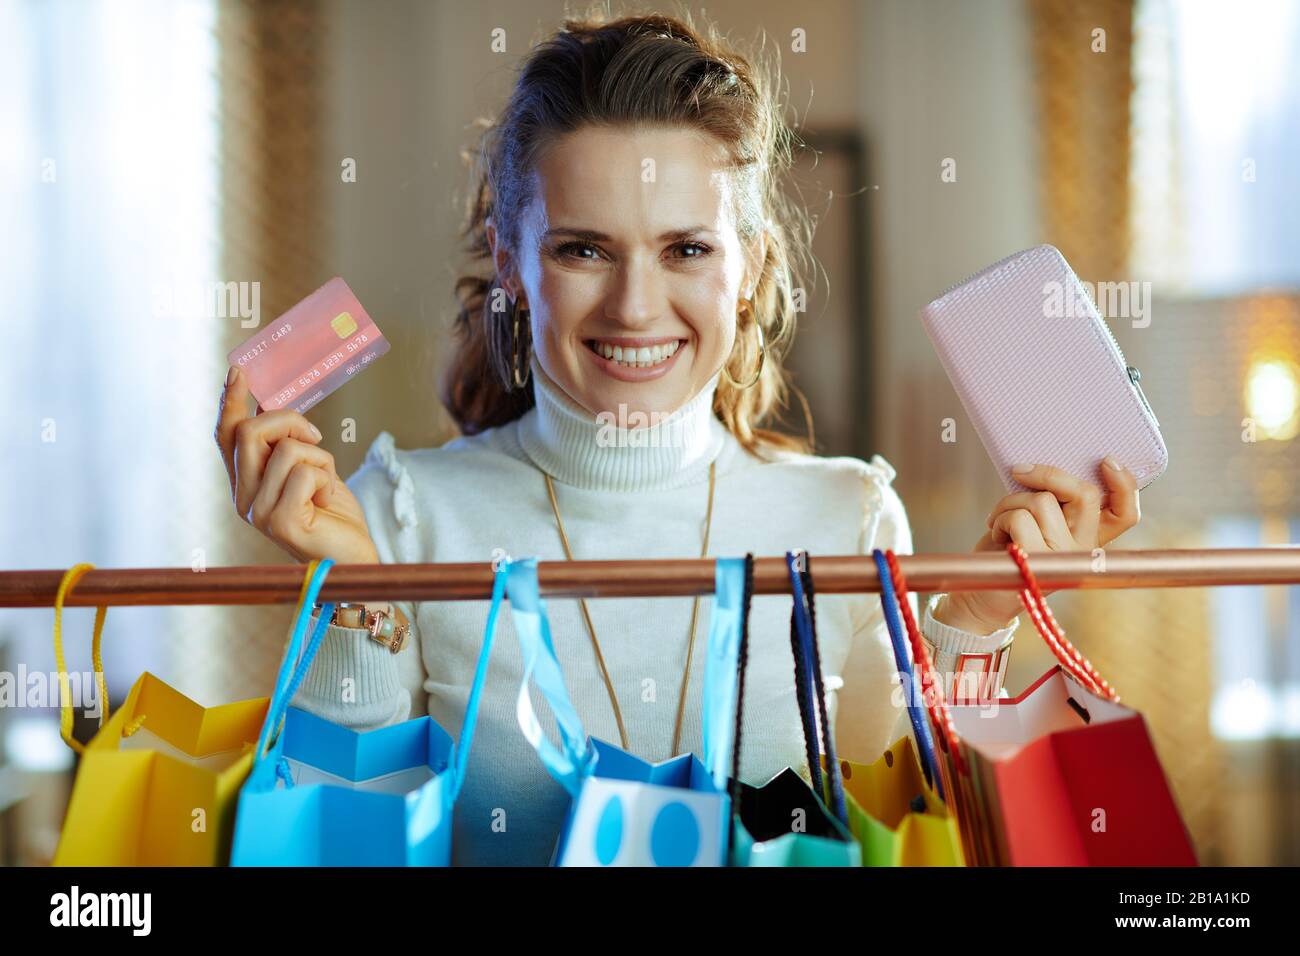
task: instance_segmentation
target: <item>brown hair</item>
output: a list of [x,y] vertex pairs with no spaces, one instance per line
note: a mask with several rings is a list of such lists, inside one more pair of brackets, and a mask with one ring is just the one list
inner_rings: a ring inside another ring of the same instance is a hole
[[[786,198],[780,182],[790,167],[795,136],[783,119],[773,80],[725,42],[713,26],[698,31],[686,12],[681,19],[660,14],[613,19],[603,16],[566,20],[561,29],[527,53],[508,103],[495,122],[486,122],[477,150],[466,157],[475,165],[463,235],[474,260],[492,261],[485,225],[490,216],[506,249],[518,248],[520,216],[531,200],[532,170],[543,149],[557,138],[586,126],[663,125],[688,127],[708,133],[721,143],[739,184],[736,220],[741,240],[748,243],[765,231],[766,249],[750,307],[738,315],[736,343],[715,395],[714,412],[744,447],[756,453],[762,446],[809,452],[811,441],[759,427],[786,406],[791,385],[782,361],[793,341],[795,322],[794,292],[810,255],[811,228],[807,216]],[[456,281],[455,351],[442,383],[442,400],[463,433],[472,434],[510,422],[533,406],[532,389],[513,387],[513,316],[499,278],[467,273]],[[751,382],[759,359],[758,324],[767,346],[760,377],[752,387],[740,388],[727,381]],[[811,417],[801,394],[796,390],[811,431]],[[520,342],[519,355],[527,357],[526,343]]]

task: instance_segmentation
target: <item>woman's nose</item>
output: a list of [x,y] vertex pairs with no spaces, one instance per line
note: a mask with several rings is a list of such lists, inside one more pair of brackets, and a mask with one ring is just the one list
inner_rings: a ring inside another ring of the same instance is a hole
[[616,272],[612,287],[608,291],[605,304],[605,315],[629,327],[644,327],[653,323],[665,312],[666,292],[654,266],[648,263],[630,262],[622,265]]

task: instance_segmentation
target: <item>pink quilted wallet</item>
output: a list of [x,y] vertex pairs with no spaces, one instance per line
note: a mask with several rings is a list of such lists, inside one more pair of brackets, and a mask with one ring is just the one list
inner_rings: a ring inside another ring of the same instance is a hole
[[1009,491],[1028,490],[1011,476],[1011,466],[1020,462],[1051,464],[1106,489],[1099,462],[1111,453],[1146,486],[1164,472],[1169,458],[1156,418],[1140,388],[1138,370],[1127,363],[1101,315],[1059,250],[1049,245],[1041,245],[999,261],[944,294],[921,310],[921,321],[979,437]]

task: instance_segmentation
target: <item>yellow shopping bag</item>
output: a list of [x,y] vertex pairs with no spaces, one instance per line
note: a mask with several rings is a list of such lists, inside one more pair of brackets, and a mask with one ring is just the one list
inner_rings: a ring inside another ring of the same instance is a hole
[[864,866],[964,866],[960,835],[956,821],[944,803],[926,782],[911,737],[905,735],[888,748],[876,761],[868,765],[841,759],[840,764],[851,831],[862,847]]
[[67,571],[56,596],[54,638],[60,686],[61,729],[64,740],[82,756],[54,861],[55,865],[222,866],[228,859],[236,804],[268,706],[266,697],[206,709],[148,672],[141,675],[116,713],[109,717],[100,648],[106,608],[98,608],[94,624],[93,657],[101,704],[100,727],[93,739],[84,746],[72,738],[73,715],[62,643],[61,612],[66,594],[92,566],[81,564]]

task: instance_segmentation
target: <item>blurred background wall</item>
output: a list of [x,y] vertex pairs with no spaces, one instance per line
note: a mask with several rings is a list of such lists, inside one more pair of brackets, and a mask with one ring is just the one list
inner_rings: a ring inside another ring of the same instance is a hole
[[[191,285],[258,282],[263,324],[333,275],[344,275],[394,346],[381,368],[311,412],[345,476],[355,471],[376,433],[391,430],[401,448],[440,444],[454,433],[436,397],[461,254],[458,234],[474,120],[498,110],[528,45],[558,26],[567,5],[543,0],[462,4],[450,0],[70,3],[0,4],[1,197],[10,228],[0,239],[0,271],[16,302],[4,325],[22,362],[1,385],[0,481],[12,492],[0,568],[278,563],[286,559],[235,517],[211,434],[228,351],[251,333],[238,316],[181,300]],[[1143,519],[1125,549],[1296,542],[1296,433],[1300,419],[1300,190],[1292,178],[1300,145],[1300,4],[1130,0],[881,0],[793,5],[775,0],[714,0],[706,14],[741,42],[763,37],[780,56],[791,119],[815,150],[801,156],[794,184],[819,219],[817,253],[826,273],[813,287],[792,364],[813,407],[822,453],[884,456],[895,466],[919,551],[968,551],[1002,490],[915,316],[921,306],[996,259],[1044,241],[1059,246],[1084,281],[1152,283],[1147,321],[1107,316],[1159,419],[1172,456],[1169,472],[1143,493]],[[1149,720],[1204,863],[1300,863],[1300,599],[1295,588],[1061,593],[1051,600],[1068,633]],[[267,692],[287,621],[286,609],[114,609],[107,666],[115,701],[145,667],[208,703]],[[0,854],[11,863],[49,859],[71,767],[49,713],[0,710],[6,757],[0,763]],[[51,669],[48,611],[0,611],[0,669]],[[1022,688],[1050,663],[1024,623],[1007,685]],[[68,611],[70,633],[89,634],[91,611]],[[70,668],[88,668],[88,649],[70,650]]]

